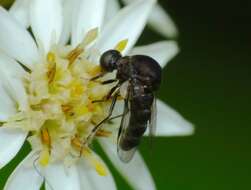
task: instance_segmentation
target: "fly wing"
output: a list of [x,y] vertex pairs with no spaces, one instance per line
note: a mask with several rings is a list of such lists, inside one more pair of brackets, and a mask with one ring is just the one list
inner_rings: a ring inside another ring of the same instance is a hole
[[151,108],[151,116],[148,122],[149,138],[149,146],[150,152],[152,155],[153,151],[153,137],[154,137],[156,133],[156,129],[157,123],[156,125],[157,119],[157,112],[156,99],[154,96],[153,102]]
[[156,98],[154,97],[151,109],[151,117],[148,123],[149,131],[149,135],[151,139],[154,135],[155,137],[156,132],[157,120],[157,109],[156,102]]
[[127,137],[126,135],[128,127],[129,127],[131,115],[130,103],[129,99],[130,93],[130,87],[128,87],[128,89],[124,105],[124,110],[123,115],[120,126],[118,135],[117,144],[117,152],[119,157],[121,161],[125,162],[129,162],[132,158],[136,150],[136,147],[128,150],[123,149],[122,146],[122,145],[125,141]]

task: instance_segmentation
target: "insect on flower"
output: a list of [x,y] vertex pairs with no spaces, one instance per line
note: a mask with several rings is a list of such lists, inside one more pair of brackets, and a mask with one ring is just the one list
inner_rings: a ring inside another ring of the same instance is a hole
[[[161,71],[157,64],[150,58],[135,55],[148,55],[154,58],[162,68],[177,54],[179,50],[177,42],[170,40],[161,41],[146,45],[134,47],[144,28],[152,10],[156,4],[156,0],[138,0],[131,4],[112,14],[112,8],[108,3],[117,1],[94,0],[81,0],[77,1],[63,0],[19,0],[8,10],[0,7],[0,124],[0,169],[10,162],[17,154],[25,142],[30,144],[31,150],[28,154],[19,164],[8,178],[3,189],[8,190],[20,190],[24,189],[39,190],[44,182],[46,189],[60,190],[103,189],[114,190],[118,189],[111,172],[91,141],[95,139],[117,170],[128,182],[135,189],[156,190],[152,175],[139,152],[135,150],[146,128],[150,128],[150,134],[154,132],[155,114],[155,101],[154,94],[158,88],[161,77]],[[180,114],[160,100],[156,99],[156,103],[158,107],[156,136],[178,136],[191,135],[194,129],[192,124],[183,118]],[[109,60],[100,63],[101,57],[106,51],[112,49],[117,50],[114,63]],[[133,159],[127,165],[120,161],[119,157],[124,161],[129,161],[133,155]],[[122,121],[114,119],[122,115]],[[132,57],[122,57],[120,53]],[[160,28],[166,28],[163,23]],[[103,73],[103,78],[97,76]],[[113,75],[117,70],[117,76]],[[118,143],[115,141],[118,135]],[[119,153],[118,158],[116,147]]]
[[[158,90],[161,82],[161,68],[158,62],[146,55],[136,55],[123,57],[119,51],[115,50],[108,50],[101,56],[100,63],[103,73],[92,80],[94,80],[104,75],[105,73],[117,70],[116,78],[101,82],[104,84],[118,82],[110,91],[103,101],[113,98],[108,116],[93,128],[91,136],[99,130],[104,122],[112,119],[111,116],[119,94],[124,94],[125,101],[124,104],[124,112],[123,112],[120,126],[118,136],[117,148],[120,159],[124,162],[129,162],[132,158],[141,139],[148,126],[150,130],[150,134],[154,133],[156,126],[156,103],[154,95],[154,92]],[[121,92],[125,88],[126,93]],[[113,118],[119,117],[117,115]]]

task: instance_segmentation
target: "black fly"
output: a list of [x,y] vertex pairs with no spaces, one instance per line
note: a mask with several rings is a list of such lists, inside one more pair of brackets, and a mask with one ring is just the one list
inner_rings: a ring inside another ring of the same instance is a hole
[[[154,59],[148,56],[143,55],[125,56],[123,58],[119,51],[113,50],[106,51],[101,57],[100,64],[104,72],[105,73],[117,70],[116,79],[112,80],[104,81],[103,85],[111,82],[118,81],[117,85],[113,88],[107,96],[107,100],[112,97],[112,102],[109,115],[93,129],[93,133],[95,134],[102,124],[111,118],[112,112],[114,107],[122,85],[126,87],[126,94],[123,117],[122,118],[118,135],[118,154],[121,160],[125,162],[129,162],[133,156],[136,149],[140,142],[140,140],[147,128],[149,127],[150,134],[153,134],[156,126],[156,104],[154,94],[154,92],[158,90],[161,82],[161,67]],[[98,75],[94,80],[100,77]]]

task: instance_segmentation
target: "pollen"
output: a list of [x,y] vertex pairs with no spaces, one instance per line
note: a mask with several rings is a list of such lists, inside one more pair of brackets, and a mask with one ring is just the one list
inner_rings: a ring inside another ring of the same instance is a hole
[[92,67],[88,73],[93,76],[96,76],[101,73],[101,67],[99,66],[96,66]]
[[115,46],[115,50],[120,51],[118,52],[122,52],[126,47],[128,42],[128,39],[126,39],[121,41]]
[[96,136],[104,137],[108,137],[112,135],[113,134],[109,131],[105,130],[100,129],[102,130],[97,131]]
[[75,137],[71,140],[72,145],[79,150],[81,149],[82,144],[79,138]]
[[49,148],[51,145],[51,140],[48,129],[44,128],[46,129],[42,129],[41,132],[41,140],[43,144],[48,146]]
[[80,55],[83,51],[83,49],[79,47],[77,47],[67,55],[67,59],[69,60],[69,66],[73,64],[71,63],[74,63],[75,60],[76,62],[76,60]]
[[83,95],[84,91],[84,86],[79,82],[74,82],[72,85],[71,91],[71,95],[74,96],[79,96]]
[[48,149],[44,149],[40,154],[39,162],[41,166],[45,167],[46,166],[49,164],[50,156],[49,150]]
[[66,104],[62,105],[61,106],[62,110],[64,113],[68,113],[72,111],[73,109],[72,105]]
[[84,148],[83,151],[83,155],[87,160],[94,169],[95,167],[96,172],[101,176],[107,176],[108,174],[108,172],[105,166],[100,160],[100,159],[96,157],[96,155],[87,148]]
[[95,168],[98,174],[102,176],[107,176],[107,171],[103,164],[99,162],[96,162],[95,164]]
[[49,63],[54,62],[55,62],[55,54],[53,52],[49,52],[47,55],[47,60]]

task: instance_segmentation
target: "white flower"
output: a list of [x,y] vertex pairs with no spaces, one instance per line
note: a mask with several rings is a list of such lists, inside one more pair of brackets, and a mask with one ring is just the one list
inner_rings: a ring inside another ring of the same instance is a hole
[[[146,46],[133,48],[145,25],[148,17],[155,3],[155,0],[138,0],[124,8],[105,24],[103,17],[108,9],[105,0],[76,0],[72,1],[62,0],[17,0],[8,12],[0,7],[0,95],[0,169],[13,159],[27,138],[32,146],[32,152],[22,161],[9,178],[5,186],[5,190],[16,190],[20,189],[38,190],[45,179],[47,189],[77,190],[84,189],[116,189],[115,183],[109,170],[101,158],[97,155],[87,146],[82,147],[84,139],[88,136],[91,129],[106,115],[110,103],[101,103],[93,105],[90,100],[102,98],[111,87],[87,80],[100,72],[97,60],[102,52],[116,47],[123,50],[123,54],[133,54],[138,53],[150,55],[156,59],[163,67],[178,51],[177,44],[173,41],[164,41]],[[155,189],[154,182],[146,165],[137,151],[133,159],[128,165],[119,161],[116,152],[116,145],[108,137],[116,136],[116,127],[107,124],[102,131],[97,134],[100,144],[116,168],[134,188],[147,190]],[[158,100],[158,111],[157,136],[191,135],[194,127],[171,108]],[[35,41],[27,29],[30,25]],[[70,38],[72,44],[66,45]],[[83,154],[79,158],[80,148]],[[100,29],[98,38],[97,28]],[[125,40],[129,39],[127,45]]]
[[[148,20],[148,24],[157,32],[161,34],[165,37],[169,38],[173,38],[177,37],[178,33],[178,31],[175,24],[172,20],[168,13],[158,4],[156,4],[150,14]],[[106,11],[106,13],[105,20],[109,20],[111,18],[119,11],[120,7],[119,1],[117,0],[107,0],[109,11]],[[125,4],[129,4],[135,2],[135,0],[123,0],[121,1]]]

